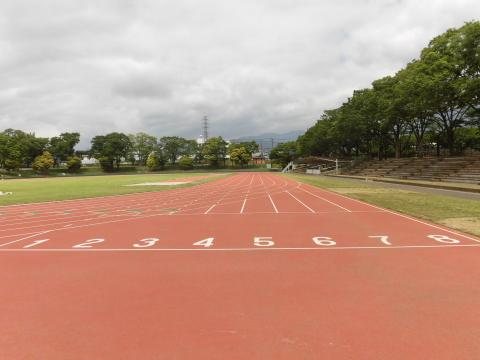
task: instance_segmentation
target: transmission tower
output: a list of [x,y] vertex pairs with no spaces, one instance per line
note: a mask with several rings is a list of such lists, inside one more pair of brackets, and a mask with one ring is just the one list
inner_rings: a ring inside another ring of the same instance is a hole
[[208,120],[207,116],[204,116],[202,120],[202,137],[204,142],[206,142],[208,139]]

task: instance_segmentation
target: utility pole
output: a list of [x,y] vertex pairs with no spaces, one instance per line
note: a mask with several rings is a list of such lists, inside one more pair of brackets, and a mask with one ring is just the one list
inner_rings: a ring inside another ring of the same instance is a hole
[[204,116],[202,120],[202,132],[203,142],[205,143],[208,139],[208,120],[207,116]]

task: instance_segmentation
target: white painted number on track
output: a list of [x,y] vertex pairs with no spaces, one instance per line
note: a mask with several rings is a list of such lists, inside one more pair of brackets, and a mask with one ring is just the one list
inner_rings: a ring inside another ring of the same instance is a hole
[[[373,246],[367,242],[364,243],[367,248],[373,247],[378,248],[391,246],[393,248],[402,246],[401,244],[396,246],[392,243],[388,235],[371,235],[367,237],[378,241],[377,246]],[[139,249],[150,248],[160,243],[160,238],[150,237],[132,241],[131,247]],[[331,237],[325,236],[315,236],[310,238],[316,246],[323,247],[335,247],[340,244]],[[277,245],[272,236],[255,236],[253,239],[253,247],[274,247]],[[433,234],[431,235],[424,235],[426,238],[434,240],[438,243],[452,245],[461,244],[460,240],[445,235]],[[105,242],[105,238],[93,238],[72,246],[73,249],[90,249],[96,247],[93,245]],[[215,240],[214,236],[195,241],[192,245],[205,248],[210,248],[214,246]],[[25,249],[36,248],[41,248],[41,244],[47,243],[52,239],[48,239],[30,240],[26,245],[21,248]],[[411,245],[405,247],[431,247],[436,245]],[[350,246],[353,248],[359,248],[362,246]],[[466,246],[480,246],[478,244],[474,245],[463,245]],[[109,250],[105,248],[101,250]],[[8,243],[2,245],[8,245]],[[348,245],[343,247],[349,247]]]
[[274,246],[274,242],[272,239],[272,237],[254,237],[254,245],[260,247],[267,247]]
[[442,243],[452,244],[456,244],[460,243],[460,241],[449,237],[445,235],[428,235],[427,237],[435,240]]
[[372,238],[379,239],[382,244],[387,245],[392,245],[389,241],[389,237],[385,235],[377,235],[375,236],[369,236],[369,238]]
[[206,248],[210,247],[214,245],[214,239],[215,238],[211,237],[193,243],[193,245],[198,246],[202,246]]
[[34,241],[30,244],[23,247],[23,248],[27,249],[25,248],[30,248],[35,246],[46,242],[50,240],[48,239],[43,239],[41,240],[36,240]]
[[335,246],[336,244],[336,243],[332,238],[326,237],[313,237],[312,239],[315,244],[321,246]]
[[139,243],[137,243],[133,244],[133,247],[138,248],[145,248],[150,247],[156,244],[160,239],[156,238],[147,238],[139,240]]
[[81,248],[79,249],[88,248],[92,248],[93,246],[91,245],[99,243],[106,241],[102,238],[94,238],[96,239],[91,239],[87,240],[83,243],[72,246],[74,248]]

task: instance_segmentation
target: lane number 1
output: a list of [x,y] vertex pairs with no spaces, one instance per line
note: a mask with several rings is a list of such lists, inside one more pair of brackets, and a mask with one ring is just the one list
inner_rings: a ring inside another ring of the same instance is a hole
[[46,242],[50,240],[48,239],[44,239],[40,240],[36,240],[34,241],[30,244],[23,247],[25,249],[33,247]]

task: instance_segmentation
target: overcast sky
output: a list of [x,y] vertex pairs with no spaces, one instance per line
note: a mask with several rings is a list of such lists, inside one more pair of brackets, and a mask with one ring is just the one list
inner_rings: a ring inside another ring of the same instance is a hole
[[232,138],[266,132],[285,132],[310,127],[324,110],[338,106],[356,89],[366,87],[377,78],[394,73],[415,57],[430,39],[446,30],[480,18],[479,0],[346,1],[294,0],[192,0],[42,1],[0,0],[0,130],[10,127],[50,137],[66,131],[78,131],[82,134],[81,148],[88,148],[91,136],[116,131],[131,133],[143,131],[157,136],[176,135],[194,138],[201,134],[200,121],[204,114],[209,116],[212,134]]

